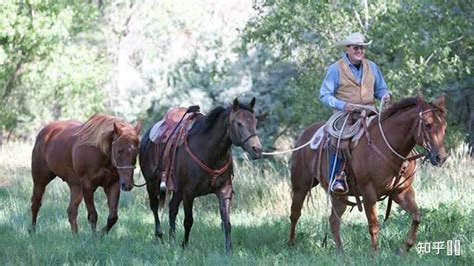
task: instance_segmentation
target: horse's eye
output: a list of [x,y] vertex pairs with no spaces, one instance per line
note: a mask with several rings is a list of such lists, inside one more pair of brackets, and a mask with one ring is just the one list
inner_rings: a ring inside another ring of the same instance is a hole
[[432,125],[428,123],[426,123],[425,126],[427,129],[431,129],[432,127]]
[[237,121],[237,123],[238,127],[242,127],[244,125],[239,121]]

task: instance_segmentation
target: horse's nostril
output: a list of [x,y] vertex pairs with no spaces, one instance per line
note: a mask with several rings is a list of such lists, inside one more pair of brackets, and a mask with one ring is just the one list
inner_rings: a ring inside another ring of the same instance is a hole
[[252,150],[256,153],[259,154],[263,151],[262,150],[260,147],[252,146]]

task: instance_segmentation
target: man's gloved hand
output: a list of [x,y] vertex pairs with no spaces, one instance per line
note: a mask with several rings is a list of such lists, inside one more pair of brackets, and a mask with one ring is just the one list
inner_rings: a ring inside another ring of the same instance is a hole
[[359,109],[358,107],[350,103],[346,103],[344,107],[343,111],[348,113],[351,112],[358,111]]
[[389,95],[388,93],[384,95],[381,100],[386,103],[386,102],[390,102],[390,97],[391,99],[390,94]]

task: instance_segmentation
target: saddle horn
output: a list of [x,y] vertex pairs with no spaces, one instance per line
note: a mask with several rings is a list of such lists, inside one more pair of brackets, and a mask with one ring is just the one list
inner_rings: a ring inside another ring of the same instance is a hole
[[187,113],[193,113],[200,112],[200,106],[198,105],[191,105],[193,106],[189,106],[186,112]]

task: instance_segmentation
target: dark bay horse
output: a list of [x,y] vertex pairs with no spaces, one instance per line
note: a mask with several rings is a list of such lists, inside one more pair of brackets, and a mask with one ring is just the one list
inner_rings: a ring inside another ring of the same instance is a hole
[[[198,116],[194,125],[188,134],[187,138],[188,148],[184,145],[177,147],[173,179],[175,185],[172,197],[169,204],[170,239],[175,240],[175,223],[179,205],[183,201],[185,216],[184,221],[185,235],[182,244],[184,248],[188,244],[189,236],[193,222],[193,202],[196,197],[212,193],[216,194],[218,198],[221,217],[224,231],[226,252],[231,252],[232,246],[231,240],[230,205],[233,191],[232,180],[233,171],[231,145],[241,146],[254,160],[261,156],[262,147],[256,133],[256,120],[253,109],[255,104],[255,98],[247,105],[240,103],[236,98],[229,108],[218,107],[212,110],[209,114]],[[162,238],[162,232],[158,215],[159,199],[164,200],[159,196],[160,192],[159,184],[161,176],[161,172],[154,173],[157,168],[159,161],[158,145],[149,140],[150,129],[142,138],[139,159],[142,172],[146,180],[151,209],[155,219],[155,236]]]
[[116,222],[118,218],[117,210],[120,194],[120,190],[129,191],[133,188],[133,174],[139,147],[139,139],[138,135],[141,127],[140,123],[134,128],[129,124],[111,116],[100,114],[96,114],[83,124],[73,120],[53,122],[42,129],[36,139],[32,154],[32,175],[34,185],[32,199],[32,228],[34,232],[38,213],[45,189],[49,182],[58,176],[67,183],[70,189],[70,202],[67,210],[72,232],[77,234],[77,209],[83,198],[85,202],[88,214],[88,219],[95,235],[98,216],[95,207],[93,197],[94,191],[100,186],[104,188],[109,209],[109,214],[106,226],[102,229],[102,233],[107,233]]
[[[359,144],[352,150],[351,166],[362,197],[366,216],[368,221],[372,250],[376,250],[379,227],[377,216],[377,200],[390,192],[392,198],[398,205],[412,215],[412,225],[408,238],[399,251],[406,252],[415,244],[417,228],[420,222],[420,214],[415,199],[415,193],[412,186],[413,178],[406,176],[400,178],[398,184],[393,184],[403,161],[400,157],[390,150],[382,135],[377,122],[373,123],[367,128],[373,142],[369,143],[368,139],[363,137],[359,140]],[[420,96],[403,99],[395,103],[382,113],[381,122],[383,131],[391,147],[405,159],[416,144],[420,145],[426,149],[431,163],[436,166],[443,164],[447,157],[444,145],[444,135],[446,126],[445,115],[445,101],[444,96],[440,97],[433,103],[427,103]],[[318,162],[318,151],[312,150],[308,146],[293,153],[292,159],[291,174],[292,189],[291,222],[288,245],[294,244],[295,238],[295,230],[304,200],[311,187],[320,184],[327,192],[328,163],[326,153],[323,151],[322,162]],[[329,219],[332,233],[337,248],[342,250],[342,244],[339,232],[340,226],[340,219],[347,207],[345,202],[347,195],[337,196],[331,193],[332,211]],[[296,142],[298,146],[308,141],[323,123],[315,123],[305,130]],[[415,162],[411,161],[408,167],[411,174],[414,170]],[[319,178],[315,172],[319,163],[322,168]],[[354,196],[354,190],[350,189],[349,195]],[[374,150],[378,148],[383,157]]]

